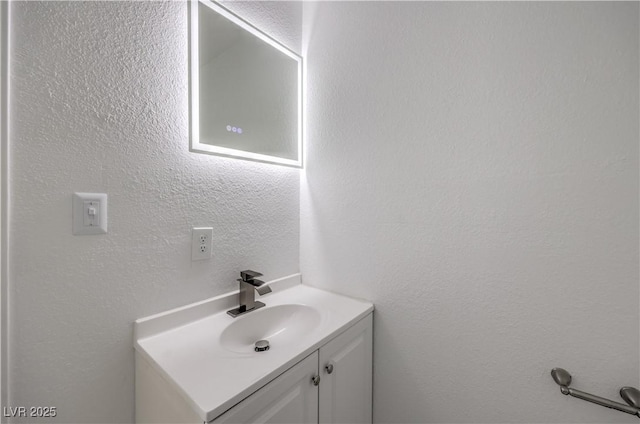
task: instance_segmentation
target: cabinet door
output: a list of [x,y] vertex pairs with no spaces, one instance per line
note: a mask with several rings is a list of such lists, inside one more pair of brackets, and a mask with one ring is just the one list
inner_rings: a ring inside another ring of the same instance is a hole
[[321,378],[319,398],[319,423],[372,423],[372,314],[369,315],[320,349],[320,373]]
[[315,352],[254,393],[213,421],[215,423],[281,423],[302,424],[318,422],[318,387],[313,384],[312,379],[317,374],[318,364],[318,353]]

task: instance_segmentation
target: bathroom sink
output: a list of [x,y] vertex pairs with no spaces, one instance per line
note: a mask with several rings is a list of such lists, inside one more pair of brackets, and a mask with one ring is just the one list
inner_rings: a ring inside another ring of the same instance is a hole
[[[227,311],[238,304],[238,292],[233,292],[135,321],[135,333],[136,361],[138,365],[151,367],[182,396],[200,417],[193,422],[207,422],[211,421],[312,353],[372,311],[374,307],[370,303],[349,298],[300,284],[299,274],[269,283],[273,292],[260,297],[266,306],[234,318],[228,315]],[[256,352],[253,347],[258,340],[269,340],[270,350]]]
[[271,349],[278,349],[290,347],[294,343],[298,343],[312,332],[321,323],[321,315],[315,308],[301,304],[282,304],[258,310],[238,318],[224,329],[220,335],[220,345],[227,350],[238,353],[252,353],[256,342],[260,340],[267,340]]

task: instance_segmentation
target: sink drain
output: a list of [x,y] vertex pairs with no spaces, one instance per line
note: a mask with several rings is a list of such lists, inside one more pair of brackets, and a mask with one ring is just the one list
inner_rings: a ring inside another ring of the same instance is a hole
[[255,343],[254,348],[255,351],[258,352],[266,351],[270,349],[269,341],[267,340],[260,340]]

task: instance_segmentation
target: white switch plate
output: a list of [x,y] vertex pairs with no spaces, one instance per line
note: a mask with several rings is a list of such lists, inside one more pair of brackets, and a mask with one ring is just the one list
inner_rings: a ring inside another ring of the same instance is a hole
[[194,261],[210,259],[212,255],[212,241],[213,227],[194,227],[192,230],[192,261]]
[[73,220],[73,235],[82,235],[107,234],[107,194],[101,193],[74,193],[73,198],[72,210]]

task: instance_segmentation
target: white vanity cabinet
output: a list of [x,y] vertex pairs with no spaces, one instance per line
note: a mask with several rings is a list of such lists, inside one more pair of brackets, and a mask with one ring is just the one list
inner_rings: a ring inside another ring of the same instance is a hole
[[[262,297],[266,306],[235,318],[226,313],[236,305],[238,293],[234,292],[137,320],[134,327],[136,387],[136,423],[372,423],[372,348],[373,304],[300,284],[299,274],[269,283],[273,292]],[[261,352],[254,351],[255,343],[267,340],[271,349]]]
[[281,423],[301,424],[322,423],[372,423],[372,314],[369,315],[256,392],[213,421],[213,423]]

